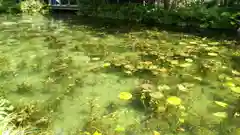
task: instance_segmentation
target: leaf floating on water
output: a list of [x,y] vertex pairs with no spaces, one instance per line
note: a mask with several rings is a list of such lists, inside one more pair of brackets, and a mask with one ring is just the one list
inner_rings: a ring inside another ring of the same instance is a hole
[[211,56],[218,56],[218,54],[216,53],[209,52],[208,55]]
[[240,115],[240,113],[236,112],[235,114],[234,112],[234,117],[239,117]]
[[114,130],[117,132],[124,132],[125,130],[125,128],[118,125],[117,126]]
[[229,87],[235,87],[235,84],[231,82],[226,82],[225,85]]
[[185,63],[178,66],[185,68],[186,67],[192,66],[191,65],[193,64],[189,63]]
[[185,61],[190,62],[190,63],[194,61],[193,60],[189,58],[186,58]]
[[228,105],[227,103],[222,102],[218,101],[214,101],[216,104],[222,107],[226,108]]
[[153,131],[153,135],[160,135],[160,133],[156,131]]
[[182,123],[186,122],[185,121],[183,118],[179,118],[179,122]]
[[5,109],[8,111],[13,111],[14,109],[14,107],[12,105],[7,108]]
[[183,42],[179,42],[180,45],[186,45],[188,43]]
[[150,93],[150,96],[156,99],[160,99],[164,97],[164,95],[160,92],[154,92]]
[[198,76],[195,77],[193,78],[199,81],[201,81],[204,80],[200,77],[196,77]]
[[180,127],[176,130],[179,131],[184,132],[185,130],[185,129]]
[[145,91],[150,91],[154,89],[154,86],[151,84],[145,83],[140,85],[141,89],[143,89]]
[[209,45],[205,44],[200,44],[201,47],[207,47]]
[[186,89],[182,84],[178,84],[177,86],[180,91],[187,91],[187,87]]
[[132,94],[128,92],[121,92],[118,97],[122,100],[130,100],[132,98]]
[[131,65],[125,65],[124,68],[131,70],[133,70],[135,68]]
[[175,96],[172,96],[167,99],[167,103],[171,104],[172,105],[180,105],[182,101],[181,100],[181,99]]
[[229,81],[234,79],[228,76],[227,75],[225,79]]
[[218,42],[211,42],[207,44],[211,45],[218,45],[220,43]]
[[153,65],[148,68],[151,70],[159,68],[158,67],[154,65]]
[[162,90],[170,90],[170,87],[168,85],[164,84],[165,85],[160,85],[156,88],[159,88],[157,89],[161,91]]
[[186,108],[182,105],[180,105],[179,108],[181,110],[186,110]]
[[132,71],[124,70],[124,74],[125,73],[129,75],[132,75]]
[[166,108],[163,106],[158,106],[157,108],[157,112],[165,112]]
[[91,135],[91,133],[87,132],[82,133],[85,135]]
[[157,70],[161,72],[167,72],[167,69],[165,68],[158,68]]
[[195,45],[198,43],[196,42],[192,41],[194,42],[189,42],[190,44]]
[[227,117],[227,113],[225,112],[217,112],[212,114],[214,115],[214,116],[222,118],[226,118]]
[[103,67],[107,67],[111,66],[111,63],[105,63],[104,62]]
[[95,57],[91,59],[94,61],[97,61],[101,59],[99,57]]
[[103,134],[97,131],[96,131],[92,134],[95,135],[101,135]]
[[179,63],[179,61],[177,60],[171,60],[170,63],[174,65],[178,65]]
[[240,94],[240,87],[231,87],[231,90],[236,93]]
[[236,71],[237,70],[232,70],[232,73],[235,75],[240,75],[240,72]]

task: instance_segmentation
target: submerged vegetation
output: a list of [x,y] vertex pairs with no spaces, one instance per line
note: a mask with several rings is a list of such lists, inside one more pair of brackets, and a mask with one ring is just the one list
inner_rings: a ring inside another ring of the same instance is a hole
[[6,18],[2,16],[0,28],[2,32],[0,46],[0,85],[2,97],[0,101],[0,118],[2,122],[0,126],[1,133],[11,130],[11,135],[15,132],[30,132],[36,134],[58,134],[62,132],[75,135],[140,135],[179,134],[200,135],[204,134],[211,135],[238,135],[240,130],[239,124],[240,120],[239,96],[240,92],[240,54],[237,41],[224,39],[218,40],[213,38],[199,37],[182,33],[177,33],[162,31],[155,29],[143,29],[139,31],[130,30],[126,33],[120,33],[116,28],[113,33],[98,30],[82,25],[69,25],[60,21],[55,21],[39,16],[27,16]]

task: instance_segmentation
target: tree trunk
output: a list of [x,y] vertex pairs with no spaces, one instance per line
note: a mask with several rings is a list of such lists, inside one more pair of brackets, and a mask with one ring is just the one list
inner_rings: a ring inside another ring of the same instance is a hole
[[164,8],[165,10],[169,10],[170,4],[170,0],[164,0]]

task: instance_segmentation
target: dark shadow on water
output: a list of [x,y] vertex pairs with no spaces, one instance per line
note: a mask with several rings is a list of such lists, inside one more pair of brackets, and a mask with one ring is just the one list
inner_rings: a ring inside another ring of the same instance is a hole
[[190,27],[185,28],[176,26],[168,25],[143,24],[138,24],[134,22],[124,21],[111,19],[107,19],[95,17],[79,16],[76,15],[76,12],[70,11],[61,11],[55,10],[57,11],[52,11],[52,13],[48,16],[50,19],[59,20],[63,21],[65,23],[71,27],[74,26],[86,26],[91,28],[96,31],[103,32],[105,32],[109,34],[113,34],[126,33],[133,31],[138,31],[156,28],[161,31],[175,32],[188,34],[203,37],[207,37],[212,38],[218,40],[226,39],[235,40],[237,39],[236,34],[237,36],[237,31],[235,30],[215,29],[202,29]]

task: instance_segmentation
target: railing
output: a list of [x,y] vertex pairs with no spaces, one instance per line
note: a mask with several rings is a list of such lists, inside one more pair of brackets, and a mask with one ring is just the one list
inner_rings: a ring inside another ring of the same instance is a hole
[[78,0],[48,0],[49,7],[50,5],[52,9],[59,9],[74,10],[78,10]]

